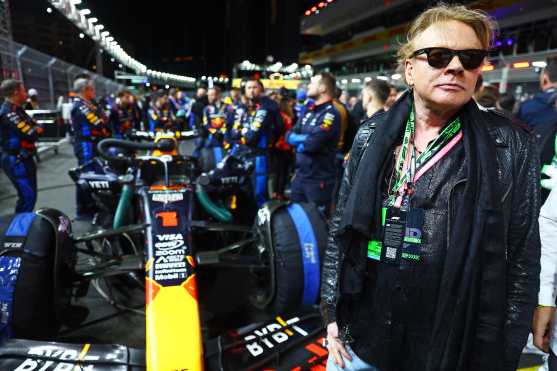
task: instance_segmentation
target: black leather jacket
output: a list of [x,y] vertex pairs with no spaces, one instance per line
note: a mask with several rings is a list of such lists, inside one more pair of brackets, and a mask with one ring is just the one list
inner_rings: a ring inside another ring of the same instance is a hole
[[[531,324],[533,304],[537,303],[537,296],[539,288],[539,234],[537,223],[539,204],[530,200],[539,200],[539,180],[534,137],[522,129],[512,125],[504,116],[492,111],[484,111],[485,121],[489,124],[488,131],[496,147],[497,159],[497,192],[502,199],[506,240],[500,242],[505,245],[507,261],[507,313],[502,313],[506,318],[506,334],[505,345],[507,353],[520,354],[520,350],[526,340]],[[324,259],[321,294],[324,320],[328,323],[336,321],[339,308],[347,291],[341,282],[341,273],[345,270],[364,271],[365,262],[352,259],[345,259],[348,248],[338,234],[346,202],[351,191],[359,161],[372,139],[377,126],[384,124],[387,113],[373,117],[362,124],[357,134],[341,184],[336,210],[330,222],[329,237]],[[449,202],[457,198],[464,188],[465,181],[454,184]],[[368,242],[363,240],[351,240],[352,245],[359,244],[365,249]],[[449,229],[452,221],[449,216]],[[514,359],[505,362],[514,363]]]

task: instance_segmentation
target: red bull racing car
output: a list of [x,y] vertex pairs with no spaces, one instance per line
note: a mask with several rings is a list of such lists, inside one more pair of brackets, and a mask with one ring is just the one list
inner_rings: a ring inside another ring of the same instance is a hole
[[[97,370],[201,371],[206,370],[323,370],[327,354],[322,339],[324,329],[316,306],[319,296],[320,264],[326,239],[326,224],[312,205],[270,201],[257,211],[239,201],[251,170],[241,159],[226,156],[216,168],[208,173],[198,173],[194,159],[179,154],[178,140],[193,137],[194,133],[160,133],[148,143],[109,139],[99,143],[100,160],[96,171],[78,169],[71,174],[78,185],[89,190],[98,202],[103,202],[108,215],[99,230],[76,236],[68,217],[55,209],[42,209],[34,213],[19,214],[0,220],[0,370],[30,371]],[[79,325],[83,320],[83,309],[75,305],[75,297],[85,295],[93,283],[100,281],[111,289],[118,290],[117,283],[133,281],[142,288],[145,298],[145,348],[136,348],[121,344],[64,343],[54,341],[60,329]],[[241,270],[245,279],[224,285],[224,290],[238,290],[241,302],[258,314],[257,321],[244,323],[235,328],[211,329],[211,318],[227,312],[227,302],[207,305],[208,297],[218,297],[223,289],[211,285],[211,279],[229,270]],[[251,214],[256,221],[247,224]]]

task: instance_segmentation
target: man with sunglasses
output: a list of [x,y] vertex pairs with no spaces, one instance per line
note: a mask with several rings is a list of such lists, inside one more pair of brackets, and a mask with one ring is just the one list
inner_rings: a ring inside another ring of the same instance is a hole
[[480,109],[471,97],[493,37],[494,23],[485,13],[454,5],[440,5],[424,12],[410,26],[407,43],[399,49],[399,60],[409,90],[385,113],[376,115],[362,125],[356,137],[341,185],[337,207],[330,223],[329,242],[325,251],[322,282],[323,313],[327,324],[328,370],[437,371],[515,371],[529,332],[539,286],[540,245],[537,220],[539,199],[539,166],[533,137],[501,115]]

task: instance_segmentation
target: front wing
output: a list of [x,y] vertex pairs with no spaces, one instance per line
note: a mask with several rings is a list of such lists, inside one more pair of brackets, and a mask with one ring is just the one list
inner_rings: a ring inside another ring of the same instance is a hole
[[[324,371],[328,352],[323,345],[324,330],[318,313],[308,313],[299,316],[287,317],[276,316],[272,321],[258,323],[234,330],[205,342],[205,371],[219,370],[227,371],[246,370]],[[121,345],[75,344],[14,339],[9,339],[0,344],[0,370],[7,371],[132,371],[145,370],[145,351]]]

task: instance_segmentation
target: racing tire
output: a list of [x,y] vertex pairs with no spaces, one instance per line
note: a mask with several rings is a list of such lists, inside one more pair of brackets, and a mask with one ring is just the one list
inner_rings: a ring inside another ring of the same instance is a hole
[[206,173],[216,168],[217,164],[224,158],[225,152],[223,148],[219,147],[213,147],[211,148],[202,148],[200,154],[199,160],[199,164],[201,172]]
[[[274,212],[272,219],[272,241],[275,258],[275,295],[267,310],[275,314],[289,314],[303,308],[304,284],[304,263],[301,244],[296,225],[286,206]],[[319,257],[319,267],[317,276],[312,278],[320,283],[321,270],[325,247],[327,242],[327,224],[315,206],[307,202],[298,204],[306,215],[310,223],[316,240]],[[316,291],[319,293],[319,286]]]
[[[70,284],[73,277],[73,264],[75,264],[75,252],[72,245],[57,245],[57,237],[53,225],[41,216],[30,217],[31,213],[26,213],[0,218],[0,242],[3,247],[0,255],[1,299],[2,305],[8,312],[3,311],[3,315],[8,316],[8,326],[2,324],[0,331],[3,336],[42,340],[48,339],[54,336],[63,323],[62,312],[69,308],[69,296],[62,296],[63,285]],[[8,237],[8,229],[18,226],[18,233],[23,231],[24,235],[16,237]],[[68,218],[59,213],[51,214],[58,218]],[[59,224],[58,228],[65,228]]]

